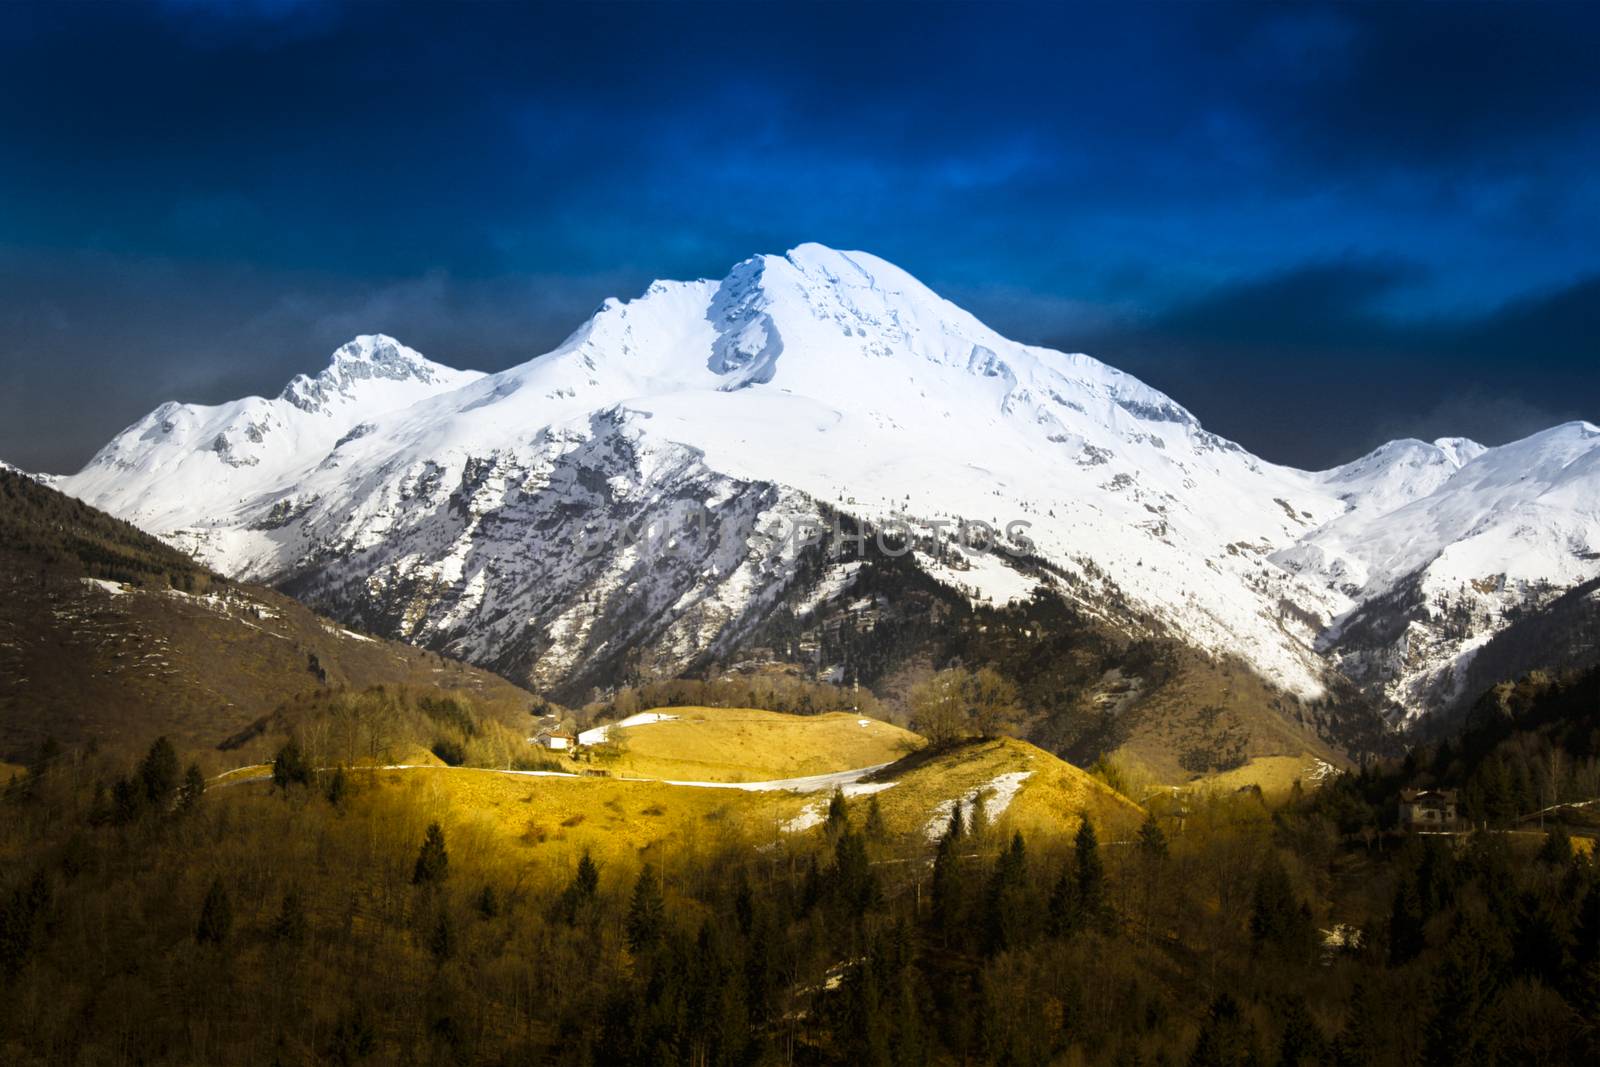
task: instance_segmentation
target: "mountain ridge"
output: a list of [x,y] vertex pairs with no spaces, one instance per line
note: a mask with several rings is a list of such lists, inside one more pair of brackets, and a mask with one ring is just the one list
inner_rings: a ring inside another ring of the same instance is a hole
[[[1210,432],[1173,398],[1096,359],[1010,342],[897,267],[868,254],[807,245],[738,263],[724,279],[654,283],[632,301],[609,300],[556,349],[492,375],[427,382],[408,403],[369,406],[332,436],[281,434],[269,442],[150,434],[150,415],[61,486],[159,533],[229,573],[282,584],[344,619],[482,663],[537,686],[561,685],[579,662],[628,648],[667,673],[738,644],[796,581],[798,549],[773,531],[831,511],[876,528],[902,520],[917,527],[915,558],[932,573],[994,604],[1048,590],[1110,615],[1131,633],[1154,619],[1205,651],[1240,655],[1268,680],[1305,701],[1324,697],[1331,671],[1348,673],[1402,716],[1413,715],[1496,627],[1506,608],[1599,574],[1600,518],[1582,488],[1600,482],[1600,452],[1580,422],[1490,450],[1464,439],[1390,443],[1332,471],[1305,472],[1271,463]],[[661,566],[647,565],[622,542],[631,527],[683,528],[695,513],[716,538]],[[1367,608],[1411,580],[1419,585],[1403,631],[1376,649],[1346,640]],[[1022,523],[1029,552],[1053,568],[1043,578],[1015,565],[1016,555],[953,543],[948,532],[981,520],[1000,535]],[[1443,587],[1474,618],[1463,628],[1433,610]],[[219,472],[178,493],[163,484],[166,470]],[[1494,554],[1540,547],[1529,567],[1498,567]],[[848,561],[833,562],[838,596],[848,590]],[[1496,505],[1472,512],[1473,494]]]

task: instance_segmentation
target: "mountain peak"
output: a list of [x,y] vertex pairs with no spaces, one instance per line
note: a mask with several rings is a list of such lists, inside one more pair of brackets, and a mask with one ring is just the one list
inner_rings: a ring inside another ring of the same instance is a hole
[[1463,437],[1442,437],[1433,441],[1432,445],[1459,467],[1481,455],[1489,449],[1477,441]]
[[334,352],[327,367],[314,377],[302,374],[292,379],[280,394],[282,399],[308,412],[322,411],[336,397],[352,398],[366,381],[414,382],[426,385],[445,384],[464,373],[433,362],[391,337],[382,333],[359,335]]
[[803,273],[825,274],[836,279],[851,276],[870,277],[875,273],[874,268],[887,268],[898,271],[893,265],[875,256],[859,251],[841,251],[816,242],[805,242],[789,250],[783,258]]
[[807,242],[792,248],[782,258],[773,256],[757,258],[782,261],[811,283],[820,283],[836,290],[872,290],[883,296],[897,296],[917,302],[933,302],[943,306],[949,304],[912,274],[885,259],[867,252],[838,250],[815,242]]

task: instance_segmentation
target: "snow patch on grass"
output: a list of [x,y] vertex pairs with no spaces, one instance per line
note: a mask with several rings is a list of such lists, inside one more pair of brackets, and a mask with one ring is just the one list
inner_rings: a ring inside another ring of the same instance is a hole
[[84,577],[79,580],[88,587],[97,588],[113,596],[126,595],[129,591],[128,587],[119,582],[92,578]]
[[1032,775],[1033,771],[1016,771],[1002,774],[961,797],[945,800],[936,805],[930,819],[925,828],[926,837],[931,841],[937,841],[945,832],[957,799],[968,810],[981,793],[984,798],[986,815],[990,822],[1000,817],[1009,807],[1020,789],[1023,782]]
[[727,782],[693,781],[662,779],[666,784],[710,788],[733,789],[753,792],[784,791],[807,793],[841,789],[847,797],[867,794],[891,787],[894,783],[863,783],[859,781],[891,764],[883,763],[872,766],[813,776],[753,782]]
[[609,735],[609,731],[614,728],[624,729],[646,724],[676,720],[679,716],[655,712],[641,712],[613,723],[604,724],[582,732],[578,736],[579,745],[594,745],[604,743]]
[[783,833],[800,833],[820,825],[825,821],[824,809],[825,805],[819,801],[808,805],[797,815],[783,824],[781,828]]

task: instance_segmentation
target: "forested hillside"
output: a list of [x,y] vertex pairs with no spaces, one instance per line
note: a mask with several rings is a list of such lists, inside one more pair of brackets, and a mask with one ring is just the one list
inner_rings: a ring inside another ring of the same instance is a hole
[[39,764],[5,791],[0,848],[8,858],[0,883],[0,1055],[8,1062],[758,1064],[1416,1064],[1585,1062],[1600,1052],[1600,876],[1561,834],[1384,840],[1356,781],[1269,809],[1252,790],[1153,799],[1148,819],[1116,828],[1062,809],[1053,828],[978,817],[962,804],[933,839],[883,816],[896,792],[834,799],[817,828],[759,843],[707,808],[698,845],[693,830],[612,852],[492,847],[477,812],[452,805],[437,788],[391,789],[380,771],[317,771],[281,756],[278,780],[198,789],[177,770],[184,757],[158,744],[136,765],[72,750]]

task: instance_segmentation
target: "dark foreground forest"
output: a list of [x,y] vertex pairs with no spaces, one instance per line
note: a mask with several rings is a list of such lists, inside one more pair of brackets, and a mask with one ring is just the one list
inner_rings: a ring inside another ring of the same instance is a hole
[[[1068,811],[1059,836],[1025,838],[961,812],[938,843],[889,839],[869,797],[834,801],[824,826],[777,846],[647,851],[641,857],[534,869],[453,836],[451,820],[375,783],[372,771],[315,772],[286,751],[273,782],[210,787],[163,741],[133,764],[89,751],[46,751],[6,789],[0,829],[0,1061],[10,1064],[618,1063],[663,1064],[1525,1064],[1595,1062],[1600,1055],[1600,870],[1561,826],[1517,821],[1549,800],[1572,800],[1593,781],[1599,722],[1593,676],[1563,684],[1540,680],[1500,691],[1462,741],[1349,775],[1273,808],[1254,791],[1152,799],[1146,824],[1127,841],[1106,840]],[[1463,836],[1410,837],[1393,829],[1396,792],[1406,784],[1456,786],[1481,831]]]

